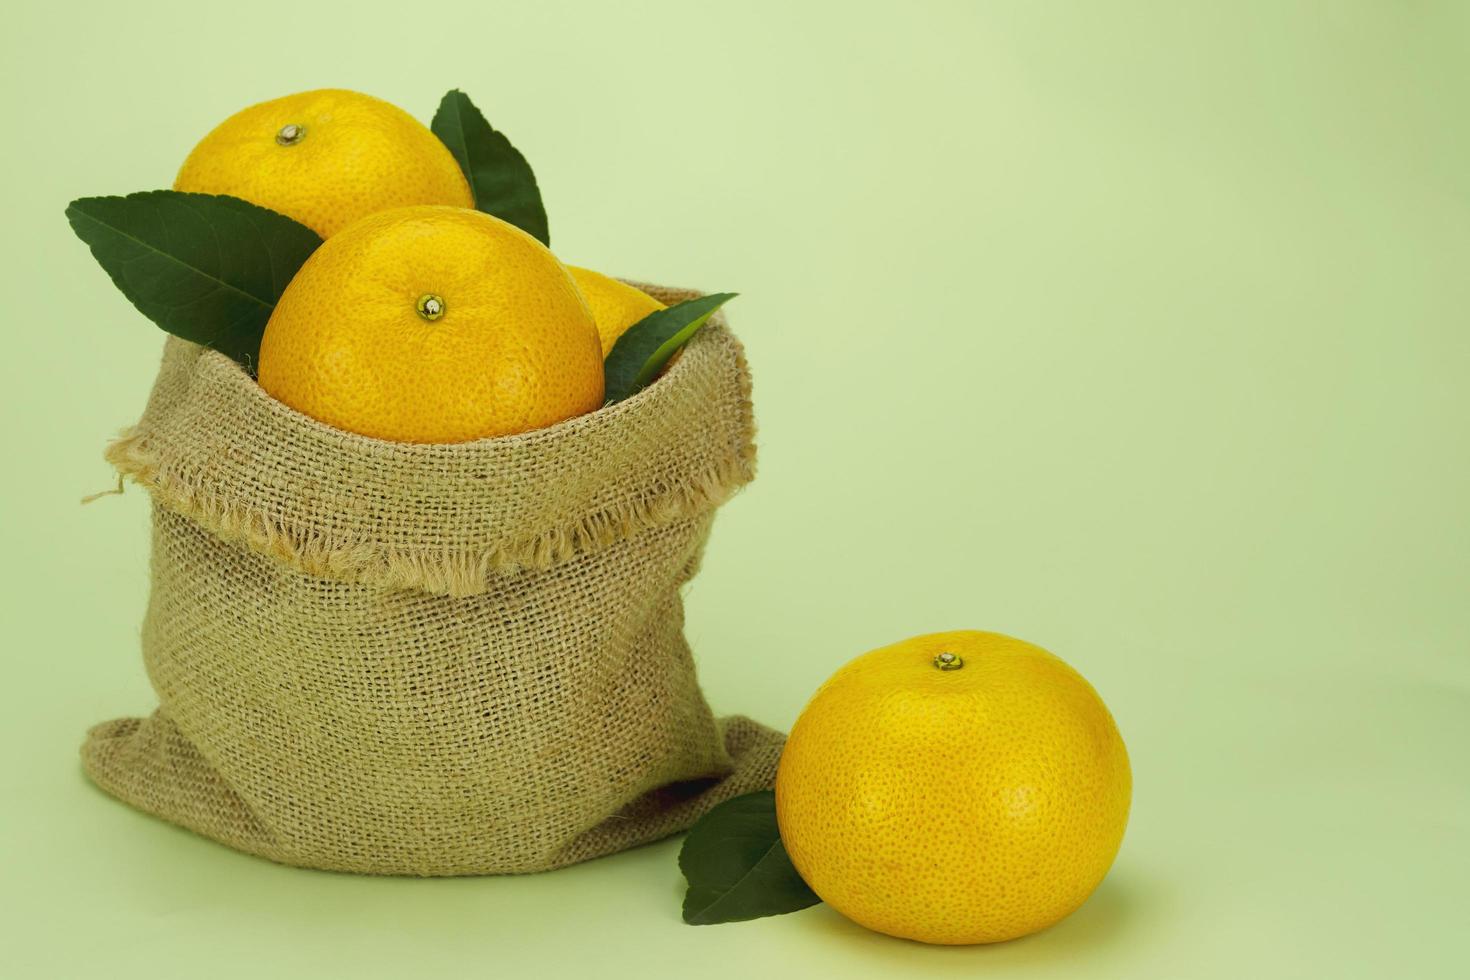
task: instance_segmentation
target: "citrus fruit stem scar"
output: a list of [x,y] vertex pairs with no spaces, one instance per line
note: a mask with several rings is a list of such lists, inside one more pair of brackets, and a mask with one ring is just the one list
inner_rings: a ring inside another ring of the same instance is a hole
[[935,656],[933,663],[935,667],[943,671],[956,670],[961,668],[965,665],[963,659],[951,652],[942,652]]
[[432,321],[439,319],[445,313],[445,305],[442,298],[434,294],[423,294],[417,301],[416,308],[419,315],[425,320]]
[[277,133],[275,139],[278,144],[284,146],[291,146],[297,144],[304,138],[306,131],[305,126],[293,123],[283,126]]

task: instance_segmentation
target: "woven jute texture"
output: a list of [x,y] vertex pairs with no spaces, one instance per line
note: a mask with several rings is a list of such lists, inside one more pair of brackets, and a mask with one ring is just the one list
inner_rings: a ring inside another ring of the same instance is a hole
[[[217,354],[171,338],[145,415],[107,453],[120,472],[148,489],[153,499],[152,591],[142,637],[145,664],[160,702],[153,716],[110,721],[92,728],[82,750],[84,769],[101,788],[139,808],[244,851],[294,865],[379,874],[448,875],[539,871],[599,856],[678,832],[722,799],[771,785],[783,736],[740,716],[716,720],[701,693],[683,630],[682,587],[696,572],[717,506],[754,475],[748,372],[740,345],[719,317],[698,335],[661,380],[627,401],[543,431],[459,445],[405,445],[366,439],[315,423],[269,398],[238,366]],[[696,294],[644,286],[667,303]]]

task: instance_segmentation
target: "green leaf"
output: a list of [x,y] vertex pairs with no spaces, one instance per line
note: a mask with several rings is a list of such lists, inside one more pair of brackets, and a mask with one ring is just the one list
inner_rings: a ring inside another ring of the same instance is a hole
[[547,217],[533,171],[524,157],[503,134],[493,129],[467,95],[456,89],[449,92],[443,97],[431,123],[432,130],[456,158],[469,183],[477,209],[500,218],[522,229],[549,246]]
[[604,363],[606,399],[609,403],[625,399],[648,385],[676,352],[695,334],[720,307],[738,294],[732,293],[717,293],[696,298],[651,313],[624,332],[615,343]]
[[763,791],[736,797],[712,809],[690,830],[679,855],[679,865],[689,883],[683,906],[683,919],[687,924],[698,925],[737,921],[798,911],[821,901],[796,872],[779,837],[773,791]]
[[259,342],[275,304],[294,273],[322,242],[316,233],[281,214],[232,197],[159,190],[118,197],[93,197],[74,200],[65,211],[71,226],[117,286],[136,308],[167,332],[221,352],[250,367],[258,354]]

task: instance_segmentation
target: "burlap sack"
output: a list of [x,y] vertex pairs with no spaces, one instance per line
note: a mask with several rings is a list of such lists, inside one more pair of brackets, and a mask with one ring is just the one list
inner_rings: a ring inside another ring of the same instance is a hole
[[[269,398],[239,367],[220,355],[171,338],[145,415],[108,453],[111,461],[153,496],[152,592],[142,637],[145,664],[161,705],[150,718],[111,720],[92,729],[82,750],[85,770],[99,786],[128,803],[233,847],[289,864],[368,873],[442,875],[540,871],[599,856],[677,832],[722,799],[771,785],[782,736],[742,717],[715,720],[702,695],[683,631],[681,588],[697,570],[716,507],[752,477],[754,450],[748,374],[740,344],[718,318],[701,332],[661,380],[630,400],[547,430],[460,445],[404,445],[362,438],[316,423]],[[667,303],[696,294],[646,286]]]

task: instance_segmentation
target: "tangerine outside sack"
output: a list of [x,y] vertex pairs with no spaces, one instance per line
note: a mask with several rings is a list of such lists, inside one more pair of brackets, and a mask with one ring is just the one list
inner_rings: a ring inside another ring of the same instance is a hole
[[[409,445],[366,439],[318,423],[269,398],[239,366],[221,355],[171,337],[145,415],[107,453],[119,471],[149,490],[153,501],[152,590],[142,636],[144,660],[160,704],[152,717],[118,719],[93,727],[82,749],[84,768],[97,785],[125,802],[233,847],[288,864],[365,873],[445,875],[539,871],[592,858],[678,832],[722,799],[771,785],[783,736],[740,716],[716,721],[698,686],[684,630],[680,589],[696,572],[717,506],[753,476],[754,447],[748,372],[740,345],[718,316],[693,340],[663,378],[633,398],[545,430],[457,445]],[[644,286],[669,304],[698,294]]]

